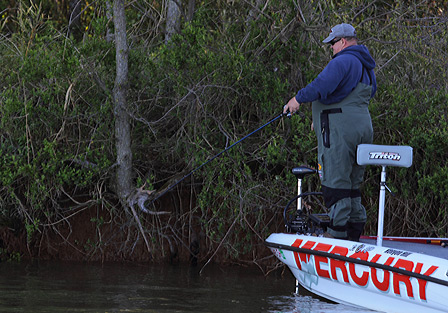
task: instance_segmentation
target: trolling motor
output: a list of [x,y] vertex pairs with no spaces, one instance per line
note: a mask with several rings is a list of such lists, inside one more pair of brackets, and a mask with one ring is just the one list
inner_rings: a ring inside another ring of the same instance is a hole
[[[297,177],[297,196],[290,200],[286,206],[283,213],[286,231],[291,233],[306,234],[310,234],[318,236],[326,231],[326,228],[329,224],[329,218],[327,214],[310,214],[308,209],[304,210],[302,203],[302,198],[309,196],[322,196],[322,192],[312,192],[302,193],[302,181],[307,175],[315,174],[318,170],[305,166],[300,166],[292,169],[292,173]],[[297,201],[297,205],[296,210],[289,214],[288,213],[290,207],[295,201]],[[295,292],[299,293],[299,283],[296,278],[296,285]]]
[[[302,198],[310,196],[322,196],[322,192],[312,192],[302,193],[302,181],[306,176],[317,173],[317,170],[306,166],[300,166],[292,169],[292,173],[296,176],[298,182],[297,185],[297,196],[290,200],[286,206],[283,213],[286,231],[291,233],[308,234],[314,234],[318,235],[325,232],[330,220],[328,214],[311,214],[308,209],[304,210],[302,203]],[[291,213],[287,213],[290,211],[290,206],[297,200],[297,205],[296,210]]]

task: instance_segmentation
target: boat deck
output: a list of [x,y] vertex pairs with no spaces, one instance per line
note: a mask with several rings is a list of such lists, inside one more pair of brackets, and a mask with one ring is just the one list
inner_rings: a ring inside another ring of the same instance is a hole
[[[383,247],[387,247],[398,250],[404,250],[412,252],[424,254],[441,258],[448,259],[448,246],[443,247],[443,246],[436,244],[427,244],[411,242],[405,242],[390,240],[383,240]],[[361,238],[360,242],[369,244],[376,245],[376,239]]]

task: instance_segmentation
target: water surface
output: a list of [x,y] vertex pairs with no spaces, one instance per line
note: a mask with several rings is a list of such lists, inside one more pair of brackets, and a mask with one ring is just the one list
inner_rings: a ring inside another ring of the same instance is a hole
[[4,262],[0,264],[0,312],[272,312],[317,313],[329,312],[373,312],[323,301],[305,292],[294,293],[294,279],[287,269],[284,275],[269,274],[266,278],[257,268],[207,266],[199,276],[200,267],[191,267],[182,265],[110,264],[74,263],[70,262],[37,262],[16,264]]

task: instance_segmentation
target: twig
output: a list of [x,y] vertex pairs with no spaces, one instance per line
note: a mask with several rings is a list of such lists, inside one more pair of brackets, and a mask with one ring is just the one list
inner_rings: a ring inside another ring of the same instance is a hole
[[210,263],[213,258],[217,253],[225,241],[227,237],[230,233],[236,223],[238,219],[241,214],[241,210],[240,213],[234,220],[232,224],[229,228],[227,232],[221,241],[211,257],[210,257],[206,263],[201,269],[199,272],[200,276],[202,273],[202,272],[206,266]]
[[148,252],[152,255],[150,246],[145,234],[140,220],[133,206],[130,206],[132,213],[136,222],[145,242]]

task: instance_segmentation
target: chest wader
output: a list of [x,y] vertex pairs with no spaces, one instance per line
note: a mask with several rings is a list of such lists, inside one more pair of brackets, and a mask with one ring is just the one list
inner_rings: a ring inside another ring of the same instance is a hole
[[371,144],[373,140],[373,131],[370,114],[368,108],[372,90],[372,86],[362,83],[358,83],[357,87],[341,102],[329,105],[324,105],[319,100],[312,103],[314,129],[318,139],[318,168],[325,204],[330,210],[330,225],[327,232],[336,238],[347,238],[358,242],[366,221],[366,211],[361,202],[361,195],[360,186],[363,180],[364,172],[364,167],[357,164],[356,159],[357,146],[362,143]]

